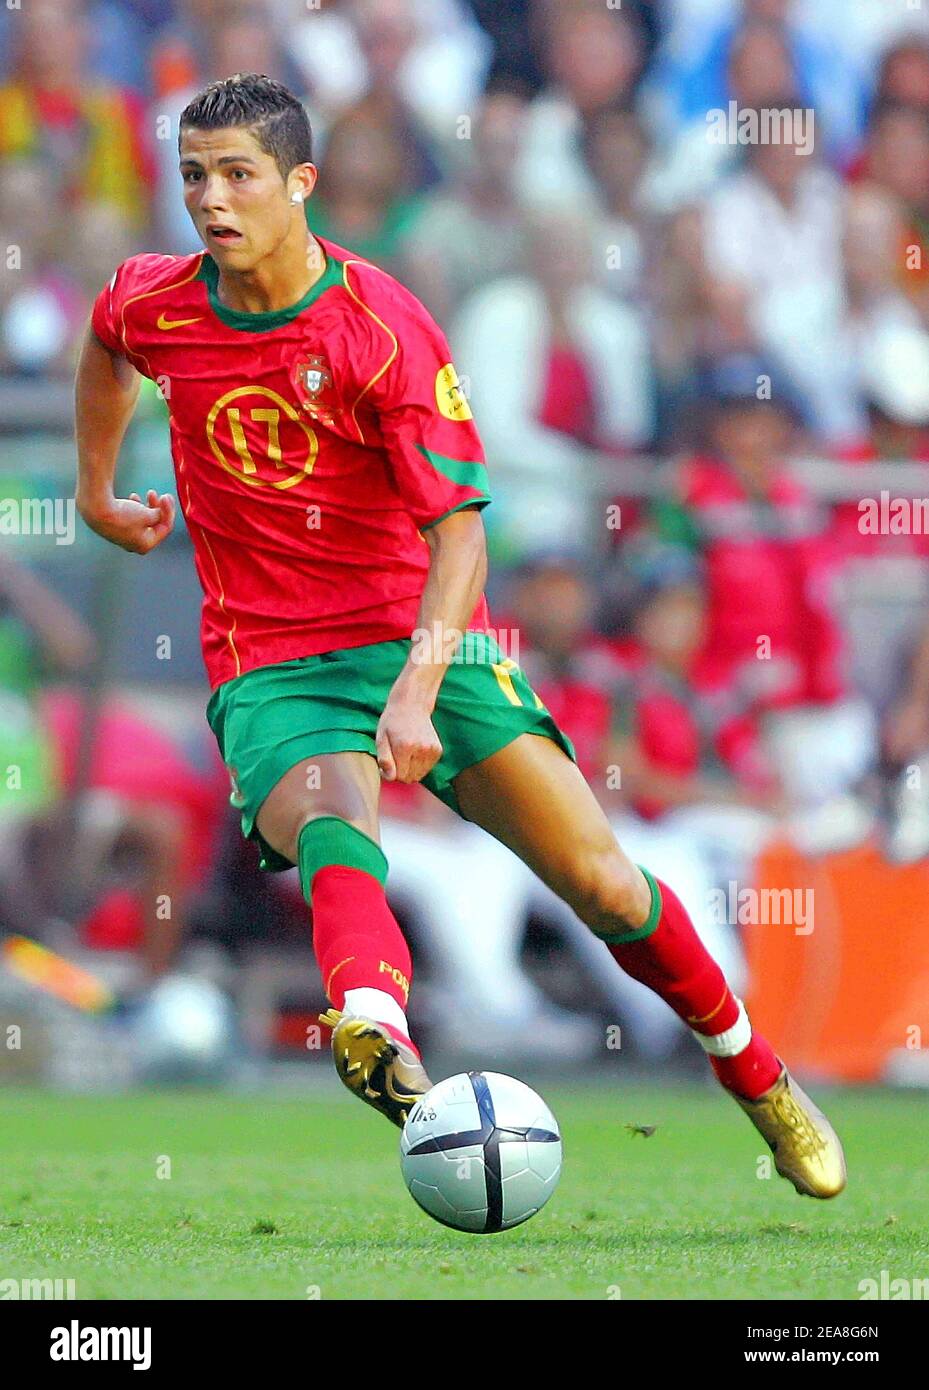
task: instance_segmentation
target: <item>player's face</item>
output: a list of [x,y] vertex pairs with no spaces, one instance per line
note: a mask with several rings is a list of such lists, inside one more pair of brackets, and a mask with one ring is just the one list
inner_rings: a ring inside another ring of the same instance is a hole
[[278,249],[292,227],[295,208],[290,194],[298,188],[308,196],[316,176],[312,165],[297,166],[285,182],[273,157],[262,149],[247,128],[239,127],[216,130],[184,129],[181,136],[180,163],[186,207],[203,242],[221,268],[241,272],[249,270]]

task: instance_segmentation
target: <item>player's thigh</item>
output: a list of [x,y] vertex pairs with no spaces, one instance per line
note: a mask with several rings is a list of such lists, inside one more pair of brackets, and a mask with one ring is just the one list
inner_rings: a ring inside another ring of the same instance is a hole
[[348,822],[377,842],[379,838],[378,817],[380,777],[375,759],[368,752],[344,751],[317,755],[293,766],[280,778],[261,805],[256,820],[257,829],[272,848],[293,862],[297,863],[297,843],[301,829],[309,819],[324,816],[335,816]]
[[511,849],[589,925],[609,931],[618,919],[636,925],[647,917],[650,904],[649,889],[643,877],[621,849],[604,812],[575,763],[551,739],[526,732],[493,755],[460,772],[453,783],[461,812]]

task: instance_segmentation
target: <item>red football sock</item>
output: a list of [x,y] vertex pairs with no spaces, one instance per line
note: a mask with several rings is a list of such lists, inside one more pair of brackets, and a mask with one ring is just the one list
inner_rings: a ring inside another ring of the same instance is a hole
[[407,943],[387,902],[383,886],[369,874],[361,870],[339,865],[329,865],[316,872],[312,881],[313,945],[327,996],[336,1008],[343,1009],[346,990],[364,987],[378,989],[392,996],[403,1010],[406,1006],[412,973],[412,963]]
[[[405,1010],[412,976],[412,963],[408,945],[387,902],[383,886],[367,872],[339,865],[329,865],[317,871],[312,881],[313,945],[327,996],[336,1009],[344,1009],[346,991],[359,988],[374,988],[388,994]],[[409,1038],[393,1026],[377,1020],[398,1041],[405,1043],[419,1056],[418,1050]]]
[[[405,1012],[412,976],[412,964],[408,946],[385,897],[387,861],[377,843],[355,827],[337,817],[325,816],[307,823],[299,837],[298,852],[301,886],[313,913],[313,945],[327,997],[336,1009],[344,1010],[346,991],[373,988],[389,996]],[[409,1039],[393,1025],[387,1029],[396,1039],[413,1046]],[[383,1026],[388,1026],[388,1020],[376,1019]]]
[[[683,905],[667,884],[654,880],[661,897],[661,910],[657,928],[639,940],[609,945],[610,954],[626,972],[658,994],[694,1031],[712,1038],[734,1027],[739,1017],[739,1004],[728,986],[722,972],[701,941]],[[720,1083],[747,1099],[755,1099],[774,1084],[780,1072],[780,1062],[763,1036],[753,1032],[747,1046],[732,1057],[709,1057]]]

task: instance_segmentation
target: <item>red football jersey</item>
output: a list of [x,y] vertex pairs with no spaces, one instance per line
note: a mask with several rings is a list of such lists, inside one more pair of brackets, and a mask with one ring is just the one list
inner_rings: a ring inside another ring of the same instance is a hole
[[[463,506],[484,506],[490,501],[482,448],[443,333],[415,297],[381,269],[320,238],[327,260],[324,274],[301,301],[283,310],[248,314],[228,308],[217,297],[218,268],[207,252],[184,257],[141,255],[125,261],[95,302],[92,323],[99,340],[157,383],[167,400],[178,496],[194,546],[195,564],[205,596],[200,634],[211,687],[254,668],[312,654],[410,636],[414,628],[431,555],[421,532]],[[482,597],[470,626],[488,627],[486,605]]]

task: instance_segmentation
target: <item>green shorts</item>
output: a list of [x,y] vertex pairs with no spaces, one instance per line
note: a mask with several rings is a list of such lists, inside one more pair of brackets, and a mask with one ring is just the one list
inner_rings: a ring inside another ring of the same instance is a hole
[[[222,684],[212,693],[206,716],[232,780],[231,804],[241,812],[242,835],[259,843],[262,869],[280,871],[292,867],[291,862],[271,848],[254,825],[262,803],[281,777],[294,765],[322,754],[358,750],[376,756],[375,733],[391,689],[408,656],[412,639],[401,639],[309,656],[255,669]],[[574,760],[574,749],[532,689],[519,667],[502,652],[495,639],[487,633],[467,632],[443,680],[432,721],[443,747],[442,756],[422,784],[460,815],[452,780],[464,769],[494,754],[526,731],[550,737]]]

